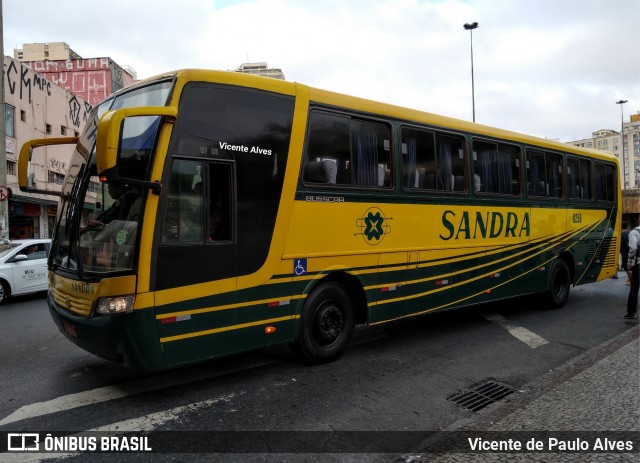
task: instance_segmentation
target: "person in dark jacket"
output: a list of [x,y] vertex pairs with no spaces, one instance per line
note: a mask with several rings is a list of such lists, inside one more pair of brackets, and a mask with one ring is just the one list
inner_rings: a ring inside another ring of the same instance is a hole
[[636,226],[629,234],[629,246],[627,268],[631,273],[629,294],[627,304],[627,313],[624,318],[627,319],[635,319],[637,311],[638,295],[640,287],[640,270],[639,266],[640,260],[638,246],[640,246],[640,226]]

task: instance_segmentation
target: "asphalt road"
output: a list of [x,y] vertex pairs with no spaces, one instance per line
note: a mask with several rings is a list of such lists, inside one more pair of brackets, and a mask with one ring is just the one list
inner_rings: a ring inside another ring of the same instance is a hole
[[[44,295],[17,298],[0,307],[0,432],[121,431],[195,431],[177,438],[174,434],[155,435],[157,449],[159,436],[168,436],[177,451],[185,450],[183,438],[227,438],[241,443],[246,431],[271,432],[271,451],[286,451],[277,439],[288,439],[284,431],[297,431],[289,439],[326,437],[337,431],[366,431],[362,436],[345,433],[352,438],[376,440],[388,436],[412,436],[402,431],[437,431],[472,415],[447,399],[458,393],[489,379],[520,391],[527,383],[589,349],[608,340],[638,323],[623,320],[627,289],[621,272],[619,279],[573,288],[567,306],[558,310],[545,310],[534,297],[423,316],[373,329],[359,329],[346,355],[335,363],[312,367],[301,364],[286,347],[272,348],[161,373],[137,372],[102,360],[77,348],[61,336],[49,316]],[[139,454],[118,456],[118,461],[393,461],[404,449],[386,454],[323,453],[302,455],[254,453],[202,455]],[[38,461],[34,455],[6,454],[10,461]],[[113,454],[91,455],[91,461],[111,461]],[[63,461],[87,461],[88,455],[71,456]],[[220,433],[198,435],[199,431]],[[218,447],[209,443],[205,450]]]

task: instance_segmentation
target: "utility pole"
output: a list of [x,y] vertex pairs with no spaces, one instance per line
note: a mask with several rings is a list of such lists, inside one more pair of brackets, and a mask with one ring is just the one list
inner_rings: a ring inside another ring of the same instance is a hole
[[625,157],[624,146],[624,125],[623,104],[628,103],[628,100],[624,100],[620,100],[615,103],[619,104],[621,109],[621,120],[620,143],[620,148],[623,170],[623,189],[627,189],[628,184],[627,179],[627,157]]
[[478,22],[474,22],[472,23],[466,23],[463,25],[464,29],[470,31],[471,55],[471,70],[472,92],[472,112],[473,122],[475,122],[475,89],[474,80],[473,57],[473,30],[478,28]]
[[[0,75],[0,107],[2,111],[2,115],[0,118],[0,133],[1,137],[0,150],[0,187],[7,189],[6,153],[6,133],[5,120],[6,116],[5,97],[5,81],[4,58],[3,29],[3,15],[2,0],[0,0],[0,58],[2,62],[2,72]],[[8,195],[0,201],[0,241],[5,242],[9,240],[9,212],[8,208],[9,200]]]

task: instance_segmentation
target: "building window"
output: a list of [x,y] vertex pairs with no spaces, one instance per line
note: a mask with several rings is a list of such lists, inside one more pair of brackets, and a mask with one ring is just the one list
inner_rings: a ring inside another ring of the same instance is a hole
[[61,126],[61,135],[66,135],[66,128],[65,126]]
[[52,132],[52,128],[50,124],[46,124],[45,129],[46,134],[51,134]]
[[50,171],[48,173],[48,179],[49,183],[53,183],[58,185],[62,185],[64,181],[64,176],[65,175]]
[[14,122],[15,108],[9,104],[5,104],[5,132],[6,136],[15,138],[15,131]]
[[16,163],[17,162],[8,160],[7,159],[6,164],[7,175],[16,175]]
[[22,122],[26,122],[26,112],[23,110],[21,110],[20,113],[21,120]]

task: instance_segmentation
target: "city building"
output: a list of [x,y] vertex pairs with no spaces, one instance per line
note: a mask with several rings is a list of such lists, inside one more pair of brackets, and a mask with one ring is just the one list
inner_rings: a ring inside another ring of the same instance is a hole
[[[25,64],[6,56],[4,60],[5,78],[4,82],[5,110],[5,138],[7,185],[12,191],[12,196],[9,202],[9,239],[40,238],[51,237],[57,209],[57,197],[52,195],[24,193],[19,190],[17,176],[17,162],[20,148],[27,141],[34,138],[67,137],[78,136],[84,126],[91,107],[84,99],[56,85],[50,80],[34,71]],[[38,189],[60,191],[73,149],[73,145],[63,145],[38,148],[37,155],[31,164],[28,179],[29,184]]]
[[620,160],[621,166],[620,179],[623,190],[640,188],[640,111],[636,114],[631,114],[629,122],[622,123],[622,138],[620,132],[608,129],[599,130],[592,133],[592,137],[580,140],[572,141],[568,142],[569,144],[581,147],[604,150],[611,152]]
[[21,61],[61,60],[82,59],[79,55],[70,48],[69,45],[63,42],[54,42],[52,43],[40,43],[24,44],[22,49],[14,49],[14,59]]
[[274,78],[276,79],[285,80],[284,72],[280,69],[274,68],[269,68],[266,62],[258,62],[254,63],[243,63],[234,71],[247,74],[257,75]]
[[51,82],[71,92],[86,101],[89,105],[94,106],[112,93],[133,83],[137,78],[135,71],[127,66],[121,66],[108,57],[103,57],[84,59],[63,42],[55,43],[42,43],[24,44],[22,49],[14,49],[14,58],[24,63]]

